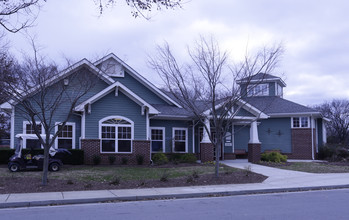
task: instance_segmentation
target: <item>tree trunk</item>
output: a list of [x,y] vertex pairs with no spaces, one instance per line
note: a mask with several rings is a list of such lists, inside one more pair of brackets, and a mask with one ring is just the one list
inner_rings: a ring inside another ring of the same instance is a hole
[[49,148],[50,148],[49,144],[45,144],[44,147],[44,155],[43,168],[42,185],[47,185],[48,170],[49,156]]
[[221,148],[221,143],[222,142],[218,141],[215,146],[215,156],[216,154],[215,163],[215,177],[218,178],[219,176],[219,156]]

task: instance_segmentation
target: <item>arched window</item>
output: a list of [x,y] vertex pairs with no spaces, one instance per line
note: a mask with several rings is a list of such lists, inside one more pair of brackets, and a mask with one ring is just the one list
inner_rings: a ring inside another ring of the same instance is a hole
[[101,153],[132,153],[133,127],[134,123],[130,119],[120,116],[110,116],[105,118],[104,118],[99,121],[99,137],[101,140]]

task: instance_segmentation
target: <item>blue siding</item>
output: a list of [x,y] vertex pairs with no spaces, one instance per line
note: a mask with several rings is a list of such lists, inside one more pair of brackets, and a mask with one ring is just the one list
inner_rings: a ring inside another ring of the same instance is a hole
[[99,137],[99,121],[104,118],[110,116],[122,116],[128,118],[134,122],[134,140],[146,140],[146,115],[141,115],[141,106],[136,103],[130,99],[120,91],[117,97],[114,92],[111,92],[99,100],[92,104],[91,109],[91,114],[86,114],[85,123],[85,134],[87,139],[93,139]]
[[235,125],[234,128],[234,149],[240,149],[248,151],[248,147],[250,127],[249,125]]
[[[73,93],[72,92],[76,91],[76,87],[72,86],[76,83],[80,83],[80,80],[85,78],[86,76],[90,77],[91,82],[95,82],[95,85],[80,99],[78,103],[80,103],[87,99],[91,97],[109,85],[100,79],[96,76],[94,74],[90,73],[88,69],[83,68],[79,70],[78,74],[74,74],[70,76],[70,82],[68,86],[68,92]],[[63,101],[61,105],[59,105],[52,118],[51,128],[55,125],[56,122],[62,122],[67,116],[67,111],[71,104],[69,101]],[[18,109],[22,106],[18,105],[15,108],[15,113],[14,134],[23,133],[23,121],[28,121],[28,116]],[[78,149],[79,147],[79,140],[81,136],[81,117],[77,115],[72,115],[68,121],[69,122],[74,122],[76,131],[75,136],[75,148]],[[59,81],[48,89],[47,100],[53,99],[57,96],[53,95],[57,92],[57,88],[54,86],[62,85],[63,81]],[[55,130],[53,128],[50,133],[54,134]],[[37,100],[37,94],[32,98]],[[67,99],[67,96],[63,96],[63,100]],[[47,104],[50,101],[46,101]],[[32,102],[33,105],[36,102]]]
[[153,127],[165,127],[165,152],[168,153],[172,152],[172,141],[173,137],[172,136],[172,128],[174,127],[183,128],[187,128],[188,132],[188,153],[193,153],[192,137],[192,122],[190,121],[184,121],[164,120],[150,120],[150,126]]
[[242,108],[238,111],[237,116],[254,117],[254,115],[246,110]]
[[291,136],[291,119],[289,118],[270,118],[272,119],[263,120],[259,121],[261,122],[259,126],[258,127],[259,139],[262,144],[261,143],[262,153],[266,150],[280,149],[282,153],[292,153]]
[[130,89],[131,91],[135,93],[143,99],[150,104],[167,104],[166,102],[157,95],[138,81],[125,71],[124,77],[114,77],[113,79],[120,82]]

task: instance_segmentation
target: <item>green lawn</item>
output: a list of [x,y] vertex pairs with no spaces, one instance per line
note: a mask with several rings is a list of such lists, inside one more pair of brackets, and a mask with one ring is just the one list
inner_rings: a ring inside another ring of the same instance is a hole
[[344,163],[335,165],[330,163],[326,163],[308,162],[301,162],[281,163],[263,163],[262,161],[261,165],[264,165],[278,168],[283,169],[298,171],[313,173],[347,173],[349,172],[349,168],[348,164]]
[[[184,177],[192,174],[195,172],[199,174],[209,174],[214,173],[214,165],[175,166],[167,168],[161,167],[146,167],[136,166],[132,167],[128,166],[89,166],[81,165],[71,166],[66,165],[58,172],[49,172],[49,178],[55,179],[85,181],[97,181],[101,182],[105,181],[107,182],[111,181],[117,177],[123,180],[152,180],[159,179],[165,172],[168,176],[168,178]],[[7,177],[36,177],[41,178],[42,172],[40,171],[27,171],[12,173],[6,167],[0,167],[0,176]],[[233,168],[221,165],[221,172],[236,172],[238,169]]]

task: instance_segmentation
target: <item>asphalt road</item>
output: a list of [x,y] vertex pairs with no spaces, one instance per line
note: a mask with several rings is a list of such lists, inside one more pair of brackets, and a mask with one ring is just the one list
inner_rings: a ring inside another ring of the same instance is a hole
[[237,196],[221,197],[198,198],[190,199],[164,200],[144,201],[111,203],[89,204],[58,206],[37,207],[6,209],[0,209],[0,220],[37,220],[41,219],[50,220],[61,220],[70,219],[74,220],[85,219],[83,220],[118,219],[124,220],[133,219],[163,219],[167,220],[198,219],[202,220],[207,219],[211,220],[214,219],[220,220],[225,219],[315,219],[349,219],[349,189],[288,193],[266,194]]

